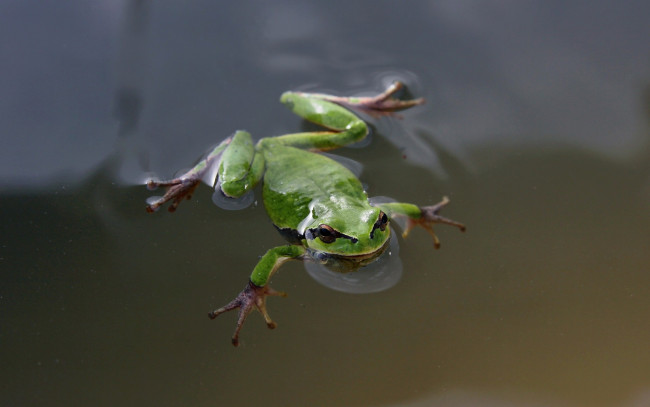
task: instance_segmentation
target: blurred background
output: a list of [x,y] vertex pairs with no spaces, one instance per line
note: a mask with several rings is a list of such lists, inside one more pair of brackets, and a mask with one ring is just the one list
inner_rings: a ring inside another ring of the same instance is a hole
[[[0,320],[0,406],[139,405],[496,406],[650,406],[650,178],[650,4],[640,1],[458,1],[366,2],[103,0],[54,2],[6,0],[0,3]],[[361,177],[370,195],[432,205],[448,194],[452,202],[443,214],[468,224],[468,232],[439,227],[442,248],[435,252],[430,237],[420,229],[398,244],[404,274],[397,285],[381,293],[358,295],[337,292],[314,281],[298,261],[285,265],[272,281],[275,288],[289,292],[289,298],[268,300],[269,311],[279,327],[269,332],[259,315],[252,315],[243,330],[240,349],[229,344],[236,317],[233,313],[210,322],[206,314],[240,292],[261,253],[284,242],[269,221],[260,200],[247,209],[230,213],[215,207],[205,186],[175,212],[145,213],[147,177],[169,178],[237,129],[248,129],[257,139],[311,128],[277,102],[284,90],[320,91],[344,95],[372,95],[396,79],[408,84],[407,97],[426,97],[427,105],[402,113],[403,119],[373,120],[370,142],[336,151],[364,165]]]

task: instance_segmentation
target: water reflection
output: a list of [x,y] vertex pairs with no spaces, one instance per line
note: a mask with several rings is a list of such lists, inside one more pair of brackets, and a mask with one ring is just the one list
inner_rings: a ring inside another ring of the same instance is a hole
[[148,29],[151,10],[151,3],[146,0],[129,0],[124,2],[123,19],[120,35],[120,40],[115,69],[115,93],[113,103],[113,115],[118,123],[118,141],[114,155],[117,162],[113,163],[116,176],[122,183],[128,185],[141,184],[141,180],[146,178],[147,174],[141,173],[149,171],[150,165],[148,155],[138,132],[143,110],[145,105],[143,88],[146,82],[146,77],[148,69]]
[[[231,4],[227,11],[215,4],[185,5],[134,0],[121,3],[101,1],[94,8],[81,1],[41,5],[39,15],[31,15],[28,1],[4,5],[2,24],[6,46],[1,49],[4,73],[1,132],[11,136],[0,151],[2,185],[13,186],[45,185],[53,179],[80,180],[115,150],[115,117],[121,134],[137,131],[138,142],[121,148],[130,155],[134,149],[141,151],[123,172],[123,179],[140,179],[138,171],[175,168],[197,154],[190,146],[178,148],[178,139],[192,134],[192,146],[209,144],[244,126],[258,137],[282,133],[285,121],[279,122],[281,107],[270,107],[282,91],[312,83],[312,88],[348,93],[377,90],[385,76],[398,76],[430,101],[427,113],[409,115],[409,123],[397,130],[406,136],[395,140],[409,159],[436,172],[440,170],[430,141],[459,157],[490,145],[531,146],[567,145],[623,160],[646,145],[639,103],[639,84],[648,83],[648,26],[643,20],[647,5],[637,2],[622,6],[598,1],[599,7],[536,2],[483,4],[472,1],[415,2],[392,9],[345,3],[345,14],[326,4],[261,3],[254,10]],[[15,35],[25,23],[39,29],[32,35]],[[362,14],[374,24],[361,28],[356,18]],[[425,129],[429,141],[417,137]]]
[[379,258],[373,258],[371,263],[363,264],[362,268],[350,269],[345,266],[336,266],[329,264],[323,264],[317,259],[305,259],[305,268],[310,276],[319,283],[327,287],[338,291],[357,294],[381,292],[390,288],[398,283],[402,275],[403,269],[399,254],[398,237],[392,236],[386,248],[381,251]]

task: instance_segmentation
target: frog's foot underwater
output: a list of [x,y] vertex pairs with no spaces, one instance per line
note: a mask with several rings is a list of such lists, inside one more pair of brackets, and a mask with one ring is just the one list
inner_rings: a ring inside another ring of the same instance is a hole
[[211,319],[215,319],[219,315],[225,312],[230,311],[236,308],[240,308],[237,323],[235,331],[232,337],[232,343],[235,347],[239,345],[239,333],[247,317],[253,309],[257,309],[262,314],[269,329],[274,329],[277,325],[271,319],[266,309],[266,296],[277,296],[286,297],[287,293],[276,291],[267,285],[262,287],[257,286],[249,281],[246,287],[238,294],[236,298],[226,305],[213,311],[208,314]]

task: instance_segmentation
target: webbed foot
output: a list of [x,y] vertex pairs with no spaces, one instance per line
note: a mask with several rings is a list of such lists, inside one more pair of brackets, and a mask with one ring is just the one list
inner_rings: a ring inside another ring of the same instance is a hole
[[175,211],[180,203],[185,199],[191,199],[192,194],[200,182],[202,181],[210,186],[214,186],[216,182],[217,174],[224,150],[228,147],[233,139],[233,137],[228,137],[215,147],[191,169],[179,177],[165,181],[161,181],[149,180],[146,184],[149,190],[153,190],[160,186],[168,188],[163,197],[151,197],[147,200],[147,204],[146,208],[147,212],[154,212],[167,202],[172,201],[168,209],[171,212]]
[[192,178],[181,177],[167,181],[160,181],[148,180],[147,185],[148,189],[152,190],[160,186],[168,188],[167,189],[163,197],[153,197],[148,200],[146,208],[147,212],[151,213],[156,211],[165,203],[171,200],[172,202],[168,209],[170,212],[174,212],[180,203],[185,199],[191,199],[192,194],[200,182],[200,178]]
[[440,241],[434,232],[432,224],[439,223],[451,225],[459,228],[463,233],[466,229],[465,225],[450,219],[440,216],[439,213],[442,208],[449,204],[450,200],[445,196],[439,203],[431,206],[421,207],[421,218],[408,218],[406,228],[402,237],[406,237],[413,228],[418,225],[424,228],[432,237],[434,241],[434,246],[437,250],[440,246]]
[[396,81],[389,86],[386,90],[377,96],[369,97],[338,97],[332,96],[327,99],[333,102],[348,106],[355,109],[360,110],[374,117],[385,116],[394,116],[399,117],[395,112],[407,109],[417,105],[425,104],[425,98],[420,98],[408,100],[401,100],[392,96],[405,87],[401,81]]
[[239,307],[238,321],[232,339],[232,343],[235,347],[239,345],[239,333],[247,317],[253,309],[257,309],[263,316],[269,329],[274,329],[277,325],[271,319],[266,309],[266,296],[280,296],[285,297],[287,293],[276,291],[267,285],[262,287],[257,286],[250,281],[247,285],[231,302],[224,306],[209,313],[209,316],[212,320],[221,314]]

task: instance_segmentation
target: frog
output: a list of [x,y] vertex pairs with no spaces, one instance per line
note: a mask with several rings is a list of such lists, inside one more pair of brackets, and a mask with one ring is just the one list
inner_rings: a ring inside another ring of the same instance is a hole
[[161,187],[167,188],[163,196],[150,198],[145,209],[153,213],[169,201],[168,211],[174,212],[183,200],[190,199],[197,186],[202,182],[213,188],[226,199],[239,199],[249,193],[261,182],[263,203],[271,222],[286,240],[286,244],[269,249],[255,265],[244,288],[233,300],[209,313],[211,319],[238,308],[238,317],[231,341],[234,346],[239,346],[240,331],[252,310],[258,310],[271,330],[278,325],[270,317],[266,306],[267,298],[273,296],[285,297],[287,293],[271,288],[269,281],[282,265],[289,260],[301,260],[317,262],[337,272],[352,272],[373,262],[385,252],[391,237],[391,221],[401,217],[407,219],[402,236],[406,237],[416,225],[429,233],[436,249],[440,247],[440,241],[433,229],[434,224],[447,224],[465,232],[466,225],[442,216],[439,212],[451,201],[445,196],[436,204],[423,206],[402,202],[371,203],[361,181],[345,166],[323,153],[359,142],[368,136],[369,124],[359,114],[375,118],[386,116],[399,117],[397,112],[425,104],[424,98],[406,99],[397,96],[406,86],[400,81],[395,81],[382,92],[372,96],[338,96],[322,93],[290,91],[281,94],[280,101],[298,116],[323,128],[317,131],[308,131],[263,138],[254,143],[250,133],[241,129],[221,142],[186,172],[170,180],[148,180],[147,187],[151,190]]

